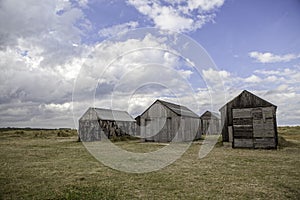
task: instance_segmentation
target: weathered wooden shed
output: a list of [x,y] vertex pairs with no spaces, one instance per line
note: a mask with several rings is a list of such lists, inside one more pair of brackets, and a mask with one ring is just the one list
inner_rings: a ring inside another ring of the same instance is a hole
[[220,134],[221,130],[221,118],[219,113],[214,112],[210,111],[206,111],[200,116],[201,128],[201,133],[207,135],[215,135]]
[[160,100],[157,100],[139,116],[137,118],[138,130],[138,134],[140,134],[144,141],[162,142],[181,141],[191,141],[202,136],[199,132],[199,124],[200,120],[199,116],[189,109],[187,107],[164,101]]
[[94,108],[90,107],[83,115],[79,120],[79,140],[84,142],[93,141],[100,141],[104,134],[109,138],[116,136],[120,136],[128,134],[133,135],[135,134],[136,125],[136,121],[125,111],[112,110],[108,109],[98,108]]
[[241,94],[223,106],[220,110],[221,114],[222,134],[223,142],[228,142],[232,143],[232,147],[251,148],[277,148],[278,140],[277,128],[276,115],[276,111],[277,107],[271,103],[251,93],[246,90],[244,90]]

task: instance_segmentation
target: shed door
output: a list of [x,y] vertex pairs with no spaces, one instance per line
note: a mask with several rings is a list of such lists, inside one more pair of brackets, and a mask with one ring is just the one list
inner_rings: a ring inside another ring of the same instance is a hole
[[255,108],[252,110],[253,122],[253,127],[254,147],[257,148],[272,148],[276,147],[275,136],[274,123],[273,108],[271,107],[267,107],[265,108]]
[[253,134],[253,119],[252,115],[251,108],[245,108],[243,109],[232,109],[233,119],[233,147],[243,147],[252,148],[254,147]]

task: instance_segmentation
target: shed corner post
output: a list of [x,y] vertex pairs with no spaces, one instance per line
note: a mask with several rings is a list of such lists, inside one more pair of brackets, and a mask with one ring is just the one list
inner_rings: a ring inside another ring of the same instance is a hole
[[273,115],[275,116],[273,116],[274,120],[274,124],[275,138],[275,147],[273,148],[277,149],[278,147],[278,134],[277,125],[276,110],[277,110],[276,107],[275,107]]

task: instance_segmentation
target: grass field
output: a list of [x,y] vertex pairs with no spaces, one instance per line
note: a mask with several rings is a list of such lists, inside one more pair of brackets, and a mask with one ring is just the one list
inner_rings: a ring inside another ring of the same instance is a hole
[[[198,159],[198,153],[201,142],[194,143],[182,157],[164,169],[154,172],[142,174],[132,174],[118,171],[108,168],[92,157],[80,142],[76,142],[77,138],[74,131],[66,130],[1,130],[0,135],[0,199],[300,199],[300,127],[279,127],[280,141],[281,147],[277,150],[261,150],[233,149],[217,145],[209,155],[202,159]],[[161,144],[141,143],[134,140],[116,142],[120,147],[137,152],[146,152],[161,148]]]

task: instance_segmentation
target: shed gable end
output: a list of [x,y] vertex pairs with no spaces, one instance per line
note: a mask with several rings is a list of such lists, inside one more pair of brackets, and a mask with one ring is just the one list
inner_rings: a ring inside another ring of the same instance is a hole
[[89,108],[83,115],[79,120],[79,121],[92,120],[98,120],[98,117],[96,112],[94,108]]
[[276,107],[276,106],[269,102],[251,93],[246,90],[244,90],[244,91],[230,102],[227,104],[232,104],[232,108],[245,108],[262,107],[268,107],[273,106],[271,107]]

